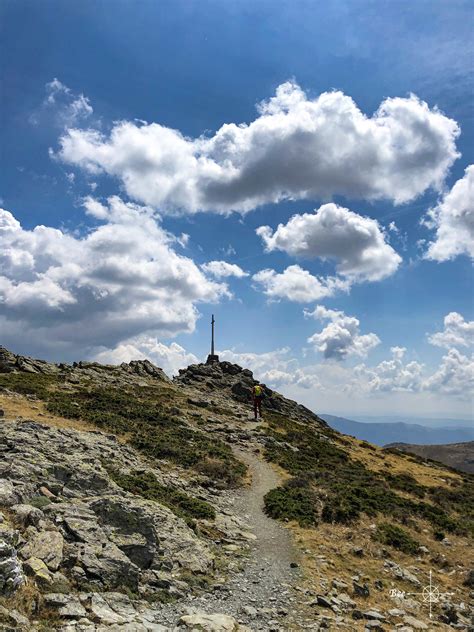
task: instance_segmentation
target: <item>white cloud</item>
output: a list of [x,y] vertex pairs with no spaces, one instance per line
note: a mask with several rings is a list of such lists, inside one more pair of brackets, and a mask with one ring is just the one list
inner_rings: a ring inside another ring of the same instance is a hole
[[440,365],[437,371],[423,382],[423,389],[441,394],[455,396],[472,401],[474,390],[474,356],[468,357],[461,354],[458,350],[453,348],[443,357]]
[[261,286],[265,294],[272,299],[277,300],[284,298],[296,302],[307,303],[319,300],[323,298],[333,296],[337,291],[349,291],[350,284],[345,280],[334,277],[329,277],[323,278],[312,275],[309,271],[305,270],[298,265],[291,265],[285,269],[282,273],[278,273],[271,269],[265,269],[260,271],[252,276],[252,280]]
[[103,351],[96,354],[93,359],[99,362],[109,364],[119,364],[123,362],[129,362],[132,360],[140,360],[147,359],[164,370],[169,376],[176,375],[180,368],[184,368],[191,364],[199,362],[198,358],[193,354],[188,352],[181,346],[174,342],[169,345],[164,344],[160,342],[155,338],[150,336],[140,336],[119,344],[113,349]]
[[461,346],[466,347],[474,344],[474,321],[466,321],[462,315],[456,312],[451,312],[444,317],[444,331],[433,334],[428,337],[429,342],[433,345],[448,348]]
[[290,385],[298,386],[304,389],[316,388],[320,387],[320,382],[318,377],[310,368],[301,368],[298,362],[295,358],[290,356],[290,349],[286,347],[269,352],[263,353],[239,353],[232,350],[219,351],[219,356],[221,360],[226,360],[230,362],[238,364],[253,371],[255,378],[273,388],[277,388]]
[[413,95],[408,98],[386,98],[371,118],[363,114],[351,98],[338,91],[324,93],[311,100],[296,83],[288,82],[279,86],[274,97],[260,104],[258,117],[249,124],[225,124],[211,137],[188,138],[178,131],[158,124],[123,121],[115,123],[108,137],[94,130],[68,129],[59,141],[58,159],[83,168],[92,174],[106,173],[121,180],[128,195],[137,200],[169,212],[232,211],[246,212],[260,205],[285,199],[328,198],[335,194],[368,199],[389,199],[399,204],[413,199],[431,187],[440,188],[449,169],[458,155],[455,144],[459,131],[458,124]]
[[30,116],[30,122],[36,125],[40,124],[45,116],[53,114],[56,122],[65,127],[75,126],[90,118],[93,113],[93,109],[88,99],[82,94],[76,94],[68,87],[56,78],[45,85],[46,95],[41,107]]
[[371,349],[380,344],[380,340],[377,335],[373,333],[365,334],[360,334],[360,321],[356,318],[351,316],[347,316],[341,311],[327,309],[323,306],[318,306],[311,312],[305,310],[305,316],[321,320],[329,320],[329,323],[321,332],[313,334],[307,341],[318,351],[322,353],[326,359],[342,360],[351,355],[365,357]]
[[201,265],[201,268],[207,273],[217,278],[220,278],[233,276],[239,278],[249,276],[248,273],[241,269],[238,265],[229,263],[224,261],[211,261]]
[[269,226],[261,226],[256,231],[263,241],[267,251],[281,250],[294,257],[329,259],[338,261],[336,268],[337,273],[352,281],[377,281],[394,274],[402,259],[385,240],[385,234],[376,220],[361,216],[346,208],[330,203],[322,206],[313,213],[296,214],[285,224],[280,224],[273,233]]
[[474,164],[466,168],[464,177],[457,181],[452,188],[435,208],[430,210],[423,223],[430,228],[436,229],[436,239],[431,242],[425,255],[426,258],[438,261],[446,261],[464,254],[474,259]]
[[0,210],[0,315],[3,331],[7,331],[9,344],[18,344],[31,332],[52,349],[59,347],[74,349],[83,356],[98,347],[111,347],[140,334],[151,331],[161,339],[180,333],[193,331],[198,314],[196,304],[203,302],[214,302],[229,294],[226,285],[209,280],[191,259],[177,254],[174,249],[177,239],[161,228],[152,209],[124,202],[119,197],[110,197],[107,206],[91,198],[84,200],[86,212],[103,222],[83,236],[76,236],[54,228],[40,226],[25,231],[9,211]]
[[371,392],[418,392],[422,384],[422,379],[423,365],[415,361],[404,363],[404,356],[407,348],[399,347],[391,347],[392,358],[389,360],[385,360],[373,367],[368,367],[363,364],[355,367],[353,373],[353,378],[351,384],[351,390]]

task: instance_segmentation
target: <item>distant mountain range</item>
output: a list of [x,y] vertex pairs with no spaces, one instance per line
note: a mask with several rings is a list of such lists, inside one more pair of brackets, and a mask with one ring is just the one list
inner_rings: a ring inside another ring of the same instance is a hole
[[380,446],[384,446],[393,443],[418,444],[430,445],[449,444],[474,441],[474,426],[456,427],[430,427],[417,424],[410,424],[402,422],[380,423],[365,423],[327,414],[321,414],[320,417],[326,421],[332,428],[341,432],[370,442]]
[[415,445],[403,443],[395,443],[386,447],[392,447],[404,452],[416,454],[424,458],[428,458],[445,464],[468,473],[474,473],[474,441],[471,442],[457,443],[445,445]]
[[424,416],[392,415],[350,415],[353,421],[364,423],[403,423],[411,425],[418,425],[436,428],[470,428],[474,427],[474,419],[470,418],[428,417]]

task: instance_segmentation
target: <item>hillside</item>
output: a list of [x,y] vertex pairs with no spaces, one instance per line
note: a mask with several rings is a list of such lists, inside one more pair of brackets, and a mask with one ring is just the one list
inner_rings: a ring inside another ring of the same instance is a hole
[[421,444],[439,444],[468,442],[474,440],[474,428],[446,427],[433,428],[417,424],[411,424],[402,422],[384,423],[378,423],[374,422],[366,423],[326,414],[321,417],[333,428],[338,431],[375,444],[381,446],[394,443]]
[[395,448],[403,452],[417,455],[423,458],[439,462],[461,471],[474,474],[474,441],[460,443],[452,443],[445,445],[413,445],[405,443],[396,443],[386,446],[388,448]]
[[[473,529],[473,477],[338,434],[308,409],[266,388],[264,422],[255,423],[250,417],[249,397],[254,380],[251,372],[228,362],[192,365],[172,380],[146,360],[113,367],[84,362],[59,366],[18,356],[0,348],[0,544],[0,630],[55,630],[92,632],[101,630],[158,631],[177,630],[244,631],[468,629],[467,605],[474,581],[469,567]],[[430,571],[439,590],[449,593],[433,606],[434,619],[418,594],[428,581]]]

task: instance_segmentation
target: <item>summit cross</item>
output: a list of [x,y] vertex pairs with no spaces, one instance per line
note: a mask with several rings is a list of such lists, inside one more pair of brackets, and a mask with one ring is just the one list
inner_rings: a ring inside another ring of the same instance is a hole
[[211,324],[211,353],[208,355],[206,363],[207,364],[219,363],[219,356],[215,354],[214,337],[214,333],[215,321],[214,316],[212,313]]

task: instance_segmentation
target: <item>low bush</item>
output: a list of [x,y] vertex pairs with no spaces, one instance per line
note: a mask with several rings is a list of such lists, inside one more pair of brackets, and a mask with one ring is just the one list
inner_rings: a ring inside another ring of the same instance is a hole
[[409,533],[400,527],[387,523],[378,524],[372,539],[393,547],[407,554],[415,554],[419,548],[419,543],[411,537]]
[[291,479],[282,486],[274,489],[267,493],[264,498],[264,504],[265,512],[272,518],[283,520],[295,520],[301,527],[307,527],[316,525],[318,521],[318,513],[317,509],[318,497],[307,484],[301,484],[299,480]]
[[215,517],[215,510],[211,505],[204,501],[195,498],[171,486],[165,486],[160,484],[152,472],[140,472],[134,471],[128,474],[123,473],[116,470],[109,470],[110,477],[123,489],[147,499],[155,501],[167,507],[177,515],[185,520],[188,524],[195,519],[209,519],[213,520]]

